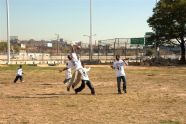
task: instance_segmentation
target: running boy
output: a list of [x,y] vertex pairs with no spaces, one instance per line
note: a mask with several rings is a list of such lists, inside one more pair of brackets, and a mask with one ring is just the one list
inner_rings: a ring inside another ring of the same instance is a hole
[[121,59],[120,60],[120,55],[116,55],[116,60],[111,67],[116,70],[117,82],[118,94],[121,94],[121,87],[120,89],[121,81],[122,79],[123,83],[123,89],[124,93],[127,93],[126,86],[126,75],[124,69],[124,65],[128,65],[129,64],[125,61]]
[[82,91],[85,87],[85,84],[88,86],[91,91],[91,94],[94,95],[95,95],[95,91],[93,86],[90,80],[89,79],[87,72],[90,71],[90,68],[85,68],[85,64],[82,64],[83,68],[82,69],[83,74],[81,78],[82,78],[82,82],[80,87],[75,89],[75,93],[77,94],[77,93]]
[[25,82],[23,80],[23,73],[22,66],[21,64],[17,70],[16,77],[14,81],[15,84],[19,78],[21,82]]

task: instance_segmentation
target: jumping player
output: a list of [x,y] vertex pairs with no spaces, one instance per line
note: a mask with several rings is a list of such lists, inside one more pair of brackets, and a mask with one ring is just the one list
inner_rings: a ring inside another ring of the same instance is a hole
[[14,82],[15,84],[19,78],[21,82],[25,82],[23,80],[23,74],[24,74],[22,69],[22,65],[21,64],[17,70],[16,76]]
[[91,91],[91,94],[94,95],[95,95],[95,91],[93,86],[90,80],[89,79],[87,72],[90,71],[90,68],[85,68],[85,64],[82,64],[83,68],[82,69],[83,74],[82,77],[82,82],[80,87],[76,89],[75,90],[76,95],[77,93],[82,91],[85,87],[85,84],[88,86]]
[[80,82],[81,78],[82,74],[83,76],[82,68],[83,68],[81,64],[81,62],[79,56],[77,56],[76,51],[76,50],[80,48],[77,46],[72,46],[72,51],[71,55],[69,55],[67,56],[69,60],[71,63],[72,64],[68,67],[64,68],[64,70],[66,70],[70,68],[74,68],[75,70],[75,71],[72,76],[72,78],[68,86],[67,87],[67,91],[71,91],[70,90],[71,85],[73,88]]
[[116,59],[112,66],[111,67],[116,70],[117,82],[118,94],[121,94],[121,87],[120,89],[121,81],[122,79],[123,83],[123,89],[124,93],[127,93],[126,86],[126,75],[124,69],[124,65],[128,65],[129,64],[125,61],[121,59],[120,60],[120,55],[116,55]]

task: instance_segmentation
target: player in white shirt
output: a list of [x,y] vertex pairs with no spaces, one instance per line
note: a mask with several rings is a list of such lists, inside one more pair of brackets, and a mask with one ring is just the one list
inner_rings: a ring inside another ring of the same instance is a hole
[[71,65],[71,61],[68,61],[66,64],[66,66],[68,69],[64,70],[59,70],[60,72],[65,71],[65,80],[63,81],[65,85],[66,84],[70,83],[71,78],[72,80],[71,68],[69,68],[68,67],[72,66]]
[[111,66],[114,70],[115,68],[117,78],[117,82],[118,94],[121,94],[121,88],[120,87],[121,83],[121,79],[123,82],[123,89],[124,93],[127,93],[126,86],[126,75],[124,69],[124,65],[128,65],[129,64],[125,61],[121,59],[120,60],[120,55],[116,55],[116,59],[112,66]]
[[23,73],[22,66],[21,64],[17,70],[16,76],[14,80],[14,83],[16,83],[19,78],[21,82],[25,82],[23,80]]
[[88,73],[86,72],[90,71],[90,68],[85,68],[85,66],[86,65],[82,64],[83,68],[81,68],[81,70],[83,73],[82,78],[81,76],[82,82],[80,87],[75,89],[75,93],[77,94],[77,93],[82,91],[85,87],[85,84],[88,86],[91,91],[91,94],[94,95],[95,95],[95,91],[93,86],[90,80],[89,81]]
[[82,68],[83,68],[81,64],[81,62],[79,56],[77,56],[76,52],[75,54],[75,49],[77,49],[77,46],[72,46],[72,51],[71,55],[69,55],[67,56],[69,60],[71,63],[71,65],[63,69],[66,70],[70,68],[73,68],[75,71],[72,76],[72,78],[68,86],[67,87],[67,91],[71,91],[70,90],[71,85],[73,88],[80,82],[81,78],[82,74],[83,76]]

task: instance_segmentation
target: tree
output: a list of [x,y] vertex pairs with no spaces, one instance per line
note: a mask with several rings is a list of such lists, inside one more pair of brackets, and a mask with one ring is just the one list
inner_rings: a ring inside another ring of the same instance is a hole
[[154,13],[153,14],[147,21],[150,27],[154,30],[155,34],[156,42],[157,46],[160,44],[167,43],[169,44],[173,42],[173,38],[174,40],[175,38],[180,45],[181,51],[181,61],[184,62],[186,61],[185,58],[185,45],[186,41],[184,38],[185,35],[186,37],[186,0],[160,0],[157,4],[155,8],[153,10]]
[[7,52],[7,42],[0,42],[0,52],[4,52],[3,53]]
[[21,48],[20,45],[16,44],[12,46],[14,47],[13,48],[14,52],[18,53],[19,52]]

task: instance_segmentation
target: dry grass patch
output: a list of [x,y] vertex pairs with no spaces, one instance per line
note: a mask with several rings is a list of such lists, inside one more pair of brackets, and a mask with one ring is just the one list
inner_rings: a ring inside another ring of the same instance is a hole
[[147,124],[151,123],[156,124],[182,124],[186,123],[186,113],[185,115],[186,107],[186,67],[132,67],[128,66],[126,69],[128,94],[117,95],[115,72],[108,66],[100,66],[98,67],[94,66],[90,72],[90,78],[95,88],[97,94],[94,96],[90,95],[90,91],[86,88],[82,93],[75,95],[73,91],[67,92],[65,86],[62,82],[64,79],[64,73],[58,73],[58,68],[25,67],[23,66],[25,72],[24,83],[19,83],[13,84],[12,82],[15,77],[15,71],[16,67],[1,67],[0,74],[1,75],[0,80],[0,123],[20,123],[24,124],[33,123],[61,123],[88,123],[92,124],[96,123],[127,124],[125,123]]

